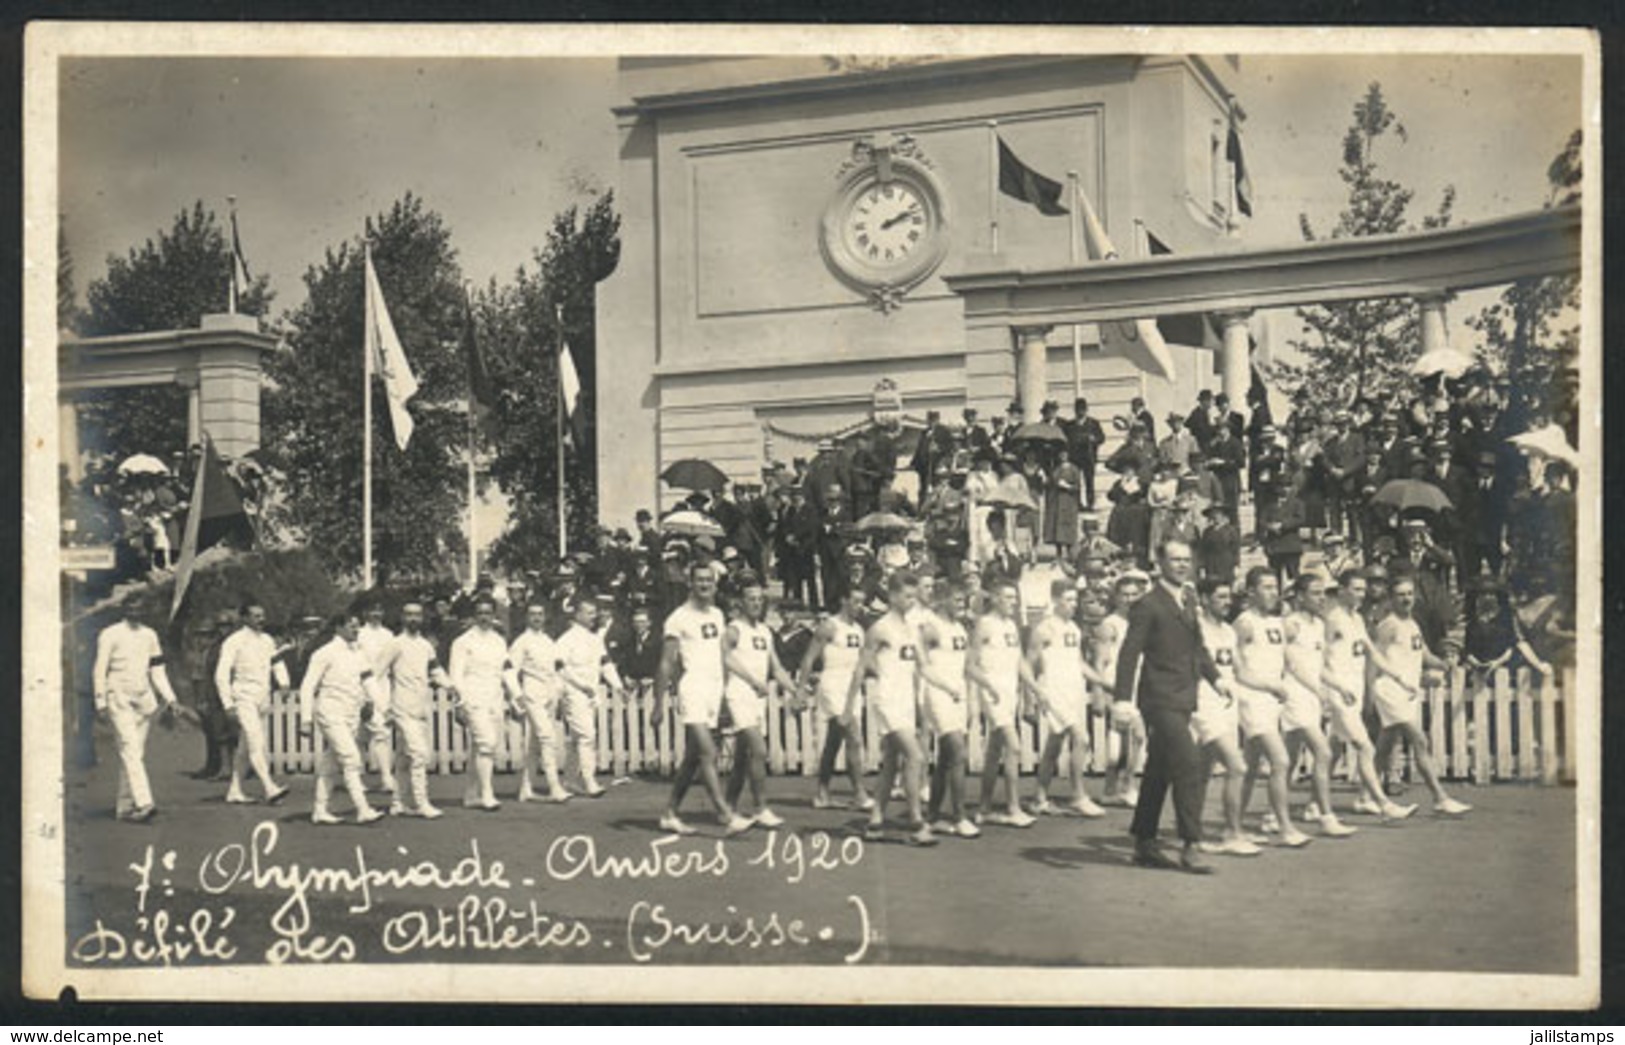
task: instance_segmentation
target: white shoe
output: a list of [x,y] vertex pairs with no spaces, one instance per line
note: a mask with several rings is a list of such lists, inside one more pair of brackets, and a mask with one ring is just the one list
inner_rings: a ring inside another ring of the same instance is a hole
[[1358,814],[1380,816],[1386,815],[1385,807],[1363,795],[1353,803],[1352,811]]
[[1122,794],[1109,792],[1103,795],[1100,804],[1104,806],[1119,807],[1129,807],[1134,805],[1135,803],[1127,801],[1126,796]]
[[225,799],[226,803],[231,804],[245,805],[258,804],[256,800],[240,792],[228,793]]
[[852,803],[851,808],[858,811],[864,812],[873,811],[876,807],[876,800],[870,795],[866,794],[861,798],[855,798]]
[[660,829],[669,833],[679,835],[691,835],[695,833],[696,829],[686,823],[673,813],[665,813],[660,817],[659,824]]
[[1080,816],[1087,818],[1099,818],[1105,816],[1107,812],[1086,795],[1081,795],[1067,806],[1073,812]]
[[388,810],[388,815],[395,817],[406,815],[407,811],[404,803],[397,798],[391,801]]
[[1021,828],[1026,828],[1031,826],[1037,822],[1035,818],[1018,809],[1009,814],[1006,823],[1010,826]]
[[907,844],[914,846],[923,847],[936,846],[938,842],[933,833],[930,826],[922,823],[916,828],[907,833],[905,837]]
[[1472,805],[1451,798],[1447,798],[1442,801],[1435,803],[1433,807],[1435,814],[1454,816],[1463,815],[1471,811]]
[[1282,833],[1278,841],[1279,845],[1291,848],[1300,848],[1308,845],[1312,840],[1310,836],[1294,828],[1287,832]]
[[1389,821],[1397,821],[1407,819],[1417,812],[1418,806],[1414,804],[1404,804],[1389,802],[1380,809],[1382,819]]
[[1322,819],[1322,813],[1317,802],[1311,801],[1304,807],[1301,818],[1306,823],[1319,823]]
[[1259,846],[1243,838],[1235,838],[1222,841],[1215,850],[1218,854],[1243,857],[1250,857],[1259,855],[1263,850]]
[[952,832],[961,838],[968,839],[978,838],[981,833],[980,829],[974,824],[967,820],[962,819],[953,825]]
[[311,818],[312,824],[323,825],[334,825],[339,824],[343,821],[324,810],[312,811]]
[[812,800],[812,808],[819,810],[828,809],[834,807],[836,803],[828,795],[815,795]]
[[1125,807],[1133,808],[1137,806],[1139,799],[1139,793],[1137,789],[1130,789],[1121,793],[1122,803]]
[[366,825],[374,823],[384,818],[386,814],[382,811],[375,808],[368,808],[357,812],[355,822],[359,825]]
[[537,795],[531,788],[524,788],[519,791],[515,800],[520,804],[536,801]]
[[418,809],[416,814],[418,817],[431,820],[441,818],[446,814],[440,809],[430,804],[425,804]]
[[1040,798],[1034,802],[1031,808],[1032,813],[1040,816],[1057,815],[1059,810],[1046,798]]
[[930,823],[934,832],[940,834],[953,834],[955,830],[955,825],[953,821],[946,818],[940,818]]
[[1350,836],[1358,832],[1356,828],[1344,824],[1333,814],[1328,814],[1319,820],[1320,831],[1324,835],[1338,838]]
[[754,825],[752,820],[736,813],[723,823],[724,831],[727,836],[736,836],[749,830]]
[[784,825],[784,820],[770,809],[764,808],[757,813],[754,819],[756,824],[769,828],[775,828]]
[[1266,812],[1261,819],[1260,826],[1261,830],[1266,834],[1278,834],[1282,831],[1281,823],[1273,812]]

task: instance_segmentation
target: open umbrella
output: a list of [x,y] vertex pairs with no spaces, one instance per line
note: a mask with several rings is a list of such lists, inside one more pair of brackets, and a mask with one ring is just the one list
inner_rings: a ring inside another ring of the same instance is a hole
[[1452,502],[1439,488],[1428,482],[1417,479],[1400,478],[1387,481],[1373,496],[1373,503],[1386,505],[1403,512],[1414,510],[1436,512],[1448,510],[1453,507]]
[[120,474],[129,475],[170,475],[170,470],[163,462],[154,456],[142,453],[138,453],[126,459],[119,465],[117,470]]
[[1451,379],[1459,377],[1472,367],[1473,361],[1471,357],[1455,349],[1444,348],[1433,350],[1422,355],[1412,366],[1412,372],[1420,376],[1442,373]]
[[708,461],[702,459],[688,458],[673,463],[662,473],[661,478],[669,485],[677,488],[701,491],[713,491],[722,489],[728,483],[728,477],[720,468]]
[[856,530],[862,532],[884,531],[891,530],[908,530],[915,525],[914,520],[891,512],[878,511],[867,514],[856,523]]
[[662,519],[660,525],[662,532],[690,536],[704,536],[716,538],[725,536],[725,530],[714,520],[700,512],[692,510],[680,510]]
[[1007,488],[998,488],[979,503],[997,508],[1036,510],[1037,506],[1030,496],[1022,493],[1018,490]]
[[1026,423],[1020,426],[1011,434],[1010,440],[1020,442],[1024,441],[1056,443],[1063,444],[1067,441],[1065,434],[1057,425],[1049,422],[1038,421]]
[[1508,442],[1526,453],[1547,459],[1561,461],[1577,468],[1580,462],[1578,452],[1568,443],[1566,434],[1560,425],[1550,424],[1510,438]]

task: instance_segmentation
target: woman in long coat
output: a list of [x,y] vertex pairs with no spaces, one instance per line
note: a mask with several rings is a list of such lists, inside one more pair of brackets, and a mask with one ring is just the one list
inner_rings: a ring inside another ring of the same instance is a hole
[[1070,559],[1073,545],[1078,541],[1079,513],[1081,509],[1081,472],[1069,459],[1062,457],[1054,470],[1047,492],[1043,521],[1043,542],[1056,545],[1061,559]]

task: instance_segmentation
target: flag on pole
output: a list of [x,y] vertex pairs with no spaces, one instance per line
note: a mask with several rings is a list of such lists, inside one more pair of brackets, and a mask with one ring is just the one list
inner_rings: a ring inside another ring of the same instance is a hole
[[581,385],[566,334],[561,322],[560,328],[559,373],[561,403],[570,426],[570,432],[573,438],[573,445],[580,448],[585,438],[579,406]]
[[235,484],[227,474],[208,434],[202,434],[203,457],[199,463],[188,508],[170,615],[172,621],[181,607],[193,573],[196,558],[199,553],[230,538],[237,538],[251,544],[253,540],[253,528]]
[[[1162,335],[1153,318],[1100,322],[1101,339],[1104,346],[1117,348],[1124,355],[1143,369],[1158,374],[1168,380],[1174,380],[1175,373],[1172,359]],[[1078,202],[1084,222],[1084,242],[1091,261],[1114,261],[1120,256],[1094,211],[1081,185],[1077,189]]]
[[[1166,343],[1211,350],[1217,350],[1223,337],[1209,313],[1188,313],[1179,315],[1157,317],[1156,324]],[[1155,257],[1172,255],[1174,251],[1153,233],[1142,222],[1136,221],[1136,227],[1143,237],[1143,256]]]
[[1061,184],[1035,171],[1022,162],[999,136],[997,140],[999,156],[999,190],[1006,195],[1033,205],[1041,213],[1048,216],[1060,216],[1069,213],[1061,200],[1063,188]]
[[477,335],[477,329],[471,302],[465,290],[464,327],[462,345],[468,371],[469,389],[469,409],[472,423],[490,435],[493,423],[491,413],[494,400],[494,392]]
[[1252,203],[1253,189],[1248,169],[1244,158],[1243,149],[1235,114],[1232,110],[1229,123],[1226,146],[1226,158],[1233,166],[1236,203],[1238,211],[1245,216],[1251,217],[1253,213]]
[[407,402],[417,393],[419,385],[412,372],[391,320],[371,258],[369,249],[365,262],[365,351],[369,353],[375,370],[383,379],[390,409],[392,428],[398,448],[405,451],[415,423],[407,409]]
[[252,284],[252,277],[241,245],[235,209],[230,214],[232,237],[233,269],[233,278],[237,280],[240,289],[246,290]]

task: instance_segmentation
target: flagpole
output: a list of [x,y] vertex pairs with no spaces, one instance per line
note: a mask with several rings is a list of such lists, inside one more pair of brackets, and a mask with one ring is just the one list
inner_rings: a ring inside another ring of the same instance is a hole
[[[1067,175],[1074,202],[1069,219],[1069,254],[1070,264],[1075,267],[1080,263],[1079,207],[1077,202],[1081,195],[1079,187],[1079,173],[1075,170],[1068,170]],[[1079,323],[1072,323],[1071,328],[1071,339],[1073,371],[1074,399],[1081,398],[1083,394],[1081,331]]]
[[997,121],[990,118],[987,122],[989,142],[989,204],[991,253],[997,256],[999,249],[998,195],[999,191],[999,156],[997,126]]
[[[228,313],[234,315],[237,311],[237,275],[238,263],[236,252],[235,234],[231,250],[232,254],[230,261],[230,277],[228,281]],[[227,195],[228,203],[233,227],[235,231],[235,195]]]
[[364,370],[363,397],[363,590],[370,590],[373,585],[372,533],[372,404],[373,355],[370,329],[375,320],[366,273],[371,270],[370,243],[364,247],[364,321],[368,326],[363,339]]
[[557,400],[555,437],[557,461],[557,489],[556,493],[558,542],[558,559],[562,565],[567,553],[567,520],[565,496],[564,416],[566,411],[563,379],[564,352],[567,351],[563,324],[562,303],[555,303],[555,312],[557,336],[556,375]]
[[[476,590],[478,579],[477,522],[476,512],[477,502],[477,468],[476,461],[477,439],[477,426],[475,397],[471,379],[471,384],[468,402],[468,465],[467,469],[468,503],[467,537],[468,543],[469,590]],[[467,283],[464,286],[466,316],[472,323],[472,313]]]

